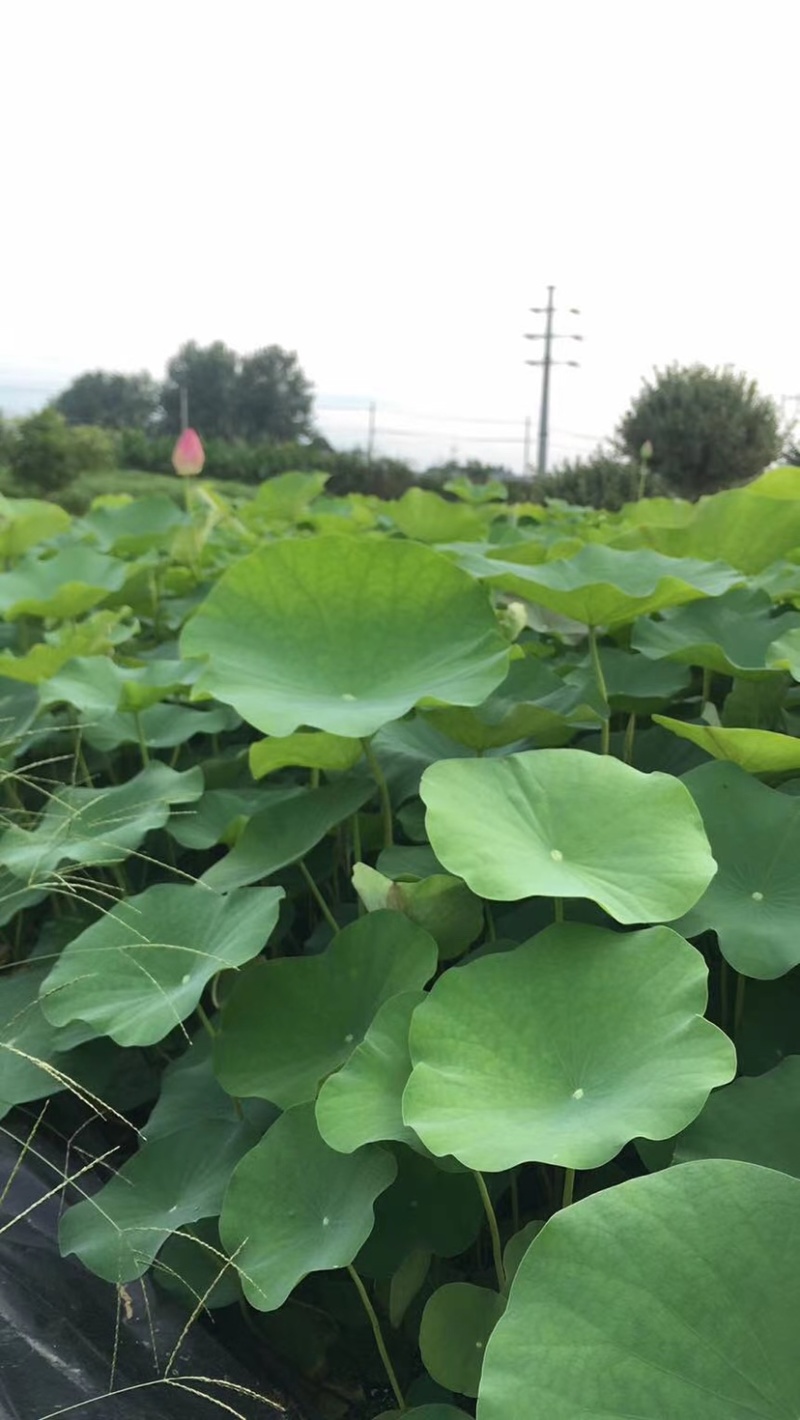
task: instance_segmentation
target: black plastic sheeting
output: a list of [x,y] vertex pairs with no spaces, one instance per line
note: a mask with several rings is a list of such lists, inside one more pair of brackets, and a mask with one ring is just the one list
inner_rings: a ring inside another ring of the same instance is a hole
[[[128,1284],[117,1303],[117,1289],[91,1274],[76,1259],[59,1257],[57,1238],[59,1213],[65,1205],[61,1192],[44,1202],[40,1201],[56,1185],[64,1163],[63,1152],[37,1134],[32,1149],[19,1161],[27,1129],[24,1125],[16,1142],[13,1118],[6,1119],[0,1138],[0,1195],[17,1168],[0,1209],[0,1420],[44,1420],[67,1410],[70,1420],[212,1420],[237,1414],[247,1420],[304,1420],[296,1405],[257,1378],[222,1346],[210,1327],[198,1321],[191,1327],[169,1372],[169,1383],[158,1383],[186,1323],[186,1312],[146,1281]],[[269,1405],[215,1382],[229,1382],[272,1399]]]

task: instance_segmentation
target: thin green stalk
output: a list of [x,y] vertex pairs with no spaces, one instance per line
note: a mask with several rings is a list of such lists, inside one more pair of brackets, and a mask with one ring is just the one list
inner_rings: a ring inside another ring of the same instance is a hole
[[352,840],[353,860],[354,864],[358,863],[362,861],[362,853],[360,827],[359,816],[357,812],[352,817]]
[[339,932],[339,926],[317,885],[302,859],[298,859],[298,866],[302,875],[324,918],[335,934]]
[[496,941],[496,929],[493,915],[490,907],[488,903],[484,901],[484,910],[486,929],[486,937],[487,941]]
[[723,1030],[728,1030],[730,1018],[729,985],[729,968],[726,960],[721,957],[719,978],[720,986],[720,1023]]
[[747,978],[741,974],[737,974],[737,981],[735,997],[734,1010],[733,1036],[734,1042],[738,1042],[743,1021],[745,1000],[746,984]]
[[362,738],[361,742],[364,754],[379,791],[382,813],[384,836],[384,847],[389,848],[393,846],[393,817],[391,801],[387,782],[373,749],[371,742],[368,738]]
[[554,921],[557,923],[564,923],[564,908],[563,899],[559,897],[553,898],[554,904]]
[[362,1280],[352,1264],[347,1264],[347,1270],[355,1285],[370,1322],[381,1359],[390,1385],[401,1412],[406,1412],[407,1406],[386,1346],[379,1320]]
[[215,1041],[217,1033],[201,1003],[198,1002],[196,1009],[201,1022],[211,1039]]
[[501,1292],[505,1290],[507,1284],[507,1280],[503,1261],[502,1250],[496,1214],[483,1176],[481,1172],[474,1170],[473,1172],[485,1211],[491,1239],[494,1264],[499,1288]]
[[565,1172],[561,1206],[564,1209],[572,1204],[574,1191],[575,1173],[575,1169],[566,1168]]
[[313,767],[310,772],[310,786],[314,789],[319,787],[320,781],[320,771],[318,767]]
[[630,766],[633,762],[633,756],[636,727],[636,713],[632,712],[629,716],[625,733],[623,756],[624,762]]
[[605,711],[601,732],[601,744],[602,752],[605,756],[610,753],[610,709],[607,688],[602,668],[598,646],[596,628],[591,625],[588,629],[589,635],[590,656],[597,686]]
[[134,718],[140,750],[143,767],[147,767],[150,762],[150,757],[148,748],[145,740],[141,718],[139,711],[134,711]]
[[712,675],[710,668],[706,667],[703,671],[701,695],[701,706],[705,706],[706,703],[710,701],[711,697]]

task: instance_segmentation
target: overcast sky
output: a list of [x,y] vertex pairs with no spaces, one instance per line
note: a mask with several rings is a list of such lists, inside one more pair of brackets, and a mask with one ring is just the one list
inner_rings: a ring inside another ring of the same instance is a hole
[[378,448],[423,459],[451,453],[521,464],[523,419],[537,416],[540,374],[524,363],[548,282],[556,285],[556,303],[581,308],[557,328],[583,333],[584,343],[563,342],[559,353],[582,364],[553,371],[551,459],[585,449],[610,432],[645,374],[672,360],[733,365],[748,372],[774,397],[800,395],[800,270],[797,91],[800,13],[788,0],[634,0],[355,0],[115,0],[29,0],[3,10],[1,107],[3,212],[0,224],[0,387],[52,386],[85,368],[149,369],[157,374],[183,339],[224,340],[242,352],[273,341],[296,351],[318,391],[321,425],[345,443],[364,435],[367,401],[377,401]]

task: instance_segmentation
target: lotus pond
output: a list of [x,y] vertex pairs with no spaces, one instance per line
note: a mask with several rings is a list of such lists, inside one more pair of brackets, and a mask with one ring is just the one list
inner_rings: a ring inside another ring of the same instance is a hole
[[[301,1402],[324,1417],[663,1420],[797,1420],[800,1393],[800,471],[775,468],[749,486],[690,503],[645,498],[611,515],[564,506],[507,505],[497,487],[462,487],[455,502],[415,489],[395,503],[326,497],[323,475],[289,474],[265,483],[251,501],[227,502],[202,483],[190,486],[184,510],[167,498],[102,498],[75,520],[51,503],[3,500],[0,510],[0,740],[3,816],[0,847],[0,1129],[30,1156],[59,1145],[60,1250],[109,1283],[109,1355],[122,1317],[162,1289],[181,1300],[188,1326],[237,1325],[296,1381]],[[199,1387],[198,1413],[237,1410],[237,1397]]]

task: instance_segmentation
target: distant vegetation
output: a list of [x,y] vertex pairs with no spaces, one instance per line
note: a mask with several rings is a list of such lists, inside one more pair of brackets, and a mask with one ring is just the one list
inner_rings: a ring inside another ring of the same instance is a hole
[[247,489],[288,471],[319,471],[328,474],[328,491],[336,497],[356,492],[397,499],[411,486],[445,490],[448,482],[461,476],[478,485],[499,479],[513,501],[557,501],[614,511],[644,493],[696,497],[751,480],[782,454],[787,463],[800,463],[795,439],[780,427],[778,409],[746,376],[699,366],[670,367],[645,382],[620,422],[614,440],[585,457],[563,461],[543,478],[519,477],[508,468],[475,461],[439,464],[421,471],[400,459],[370,456],[364,449],[336,450],[314,429],[313,388],[293,354],[273,345],[243,357],[219,341],[205,347],[187,342],[169,362],[162,384],[146,373],[129,375],[100,371],[83,373],[45,410],[19,421],[0,422],[0,474],[6,491],[55,498],[73,511],[81,511],[98,492],[120,491],[120,469],[172,477],[171,451],[180,426],[182,389],[192,424],[202,436],[206,452],[205,477]]

